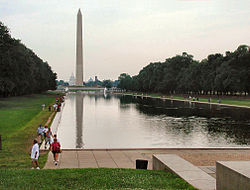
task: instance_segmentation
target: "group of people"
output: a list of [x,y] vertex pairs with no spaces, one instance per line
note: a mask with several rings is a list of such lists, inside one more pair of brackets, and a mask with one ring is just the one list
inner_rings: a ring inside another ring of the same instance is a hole
[[[58,154],[61,153],[61,146],[57,138],[57,135],[55,134],[53,135],[51,130],[46,124],[44,127],[41,125],[40,124],[37,130],[37,139],[34,139],[33,141],[33,145],[31,149],[32,168],[33,170],[36,164],[36,169],[40,169],[39,166],[38,160],[39,156],[39,147],[41,146],[43,139],[45,142],[45,148],[46,150],[48,145],[49,146],[49,150],[53,153],[54,160],[54,164],[57,165],[58,163]],[[58,113],[61,109],[61,106],[64,101],[64,97],[62,97],[56,99],[56,103],[53,106],[53,111],[57,111]],[[52,107],[50,104],[48,107],[49,112],[50,111],[52,111]],[[42,104],[42,110],[44,111],[46,106],[44,105],[46,104]]]
[[53,154],[54,160],[54,164],[57,165],[58,163],[58,154],[61,153],[61,146],[57,138],[57,135],[55,134],[53,135],[51,130],[46,124],[43,128],[42,125],[39,125],[38,129],[37,130],[37,140],[36,138],[33,142],[33,145],[31,150],[32,168],[33,170],[36,164],[36,169],[40,169],[39,166],[38,160],[39,156],[39,145],[41,146],[42,141],[45,140],[45,150],[47,147],[48,144],[50,150]]
[[196,101],[195,100],[199,101],[199,97],[193,97],[189,96],[185,99],[192,101]]
[[56,137],[56,135],[53,136],[51,129],[52,128],[48,128],[48,127],[46,124],[43,128],[42,125],[39,125],[38,129],[37,130],[37,140],[39,145],[41,145],[42,141],[45,140],[45,149],[47,149],[47,145],[51,146],[51,145]]
[[[52,111],[52,108],[54,112],[55,111],[60,112],[62,103],[64,102],[64,97],[60,97],[62,98],[57,98],[56,101],[56,103],[52,105],[49,105],[48,107],[48,111]],[[44,112],[46,105],[45,104],[42,104],[42,109]]]

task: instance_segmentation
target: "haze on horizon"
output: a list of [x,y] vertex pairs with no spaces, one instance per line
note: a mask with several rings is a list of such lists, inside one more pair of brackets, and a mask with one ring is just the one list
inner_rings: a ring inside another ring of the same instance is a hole
[[233,0],[135,0],[77,0],[73,1],[63,0],[0,0],[0,19],[6,26],[10,28],[12,37],[19,39],[45,61],[47,61],[52,68],[58,75],[58,79],[68,80],[72,72],[75,73],[76,14],[80,7],[83,15],[84,37],[83,35],[84,57],[84,81],[97,75],[99,79],[117,79],[120,74],[124,72],[134,76],[145,66],[151,62],[162,61],[169,57],[185,52],[194,55],[194,59],[199,60],[206,58],[208,54],[217,53],[225,53],[226,50],[233,51],[241,44],[250,45],[250,0],[244,0],[237,1]]

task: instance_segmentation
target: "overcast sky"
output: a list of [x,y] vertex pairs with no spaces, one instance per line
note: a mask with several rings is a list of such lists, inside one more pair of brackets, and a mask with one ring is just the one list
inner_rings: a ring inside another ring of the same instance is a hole
[[75,52],[76,30],[76,17],[78,8],[81,8],[84,22],[84,79],[86,80],[97,75],[99,79],[117,79],[120,74],[124,72],[134,75],[138,73],[142,68],[151,62],[163,61],[167,58],[180,54],[185,51],[193,55],[196,60],[200,60],[204,58],[209,54],[218,52],[223,53],[228,50],[233,51],[241,44],[250,45],[250,0],[0,0],[0,20],[10,28],[12,36],[21,40],[25,45],[31,49],[41,58],[48,63],[57,74],[59,79],[68,80],[72,72],[75,73]]

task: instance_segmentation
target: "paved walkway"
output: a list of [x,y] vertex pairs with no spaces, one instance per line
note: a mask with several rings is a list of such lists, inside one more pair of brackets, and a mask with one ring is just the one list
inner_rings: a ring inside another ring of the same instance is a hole
[[195,165],[200,167],[205,171],[214,177],[215,177],[215,167],[216,161],[225,161],[229,160],[234,161],[246,160],[250,160],[250,149],[235,149],[231,150],[221,149],[222,150],[214,149],[175,149],[156,150],[158,149],[154,150],[64,150],[61,154],[59,158],[59,163],[56,167],[53,163],[53,157],[50,151],[48,160],[44,168],[45,169],[75,168],[135,168],[135,159],[145,159],[149,161],[148,169],[152,169],[152,154],[176,154]]

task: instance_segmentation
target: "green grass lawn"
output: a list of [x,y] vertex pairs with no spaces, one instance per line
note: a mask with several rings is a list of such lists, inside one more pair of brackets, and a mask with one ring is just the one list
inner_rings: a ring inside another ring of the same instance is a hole
[[[2,137],[2,149],[0,152],[0,168],[30,168],[30,158],[29,151],[32,144],[32,140],[36,137],[36,130],[39,124],[45,124],[49,117],[52,112],[49,112],[48,109],[42,112],[42,104],[48,105],[54,103],[56,98],[60,95],[44,94],[39,95],[33,95],[17,97],[3,98],[0,99],[0,133]],[[46,155],[41,154],[40,161],[42,167],[47,159]]]
[[[225,98],[221,98],[221,104],[235,105],[238,106],[246,106],[250,107],[250,99],[235,99]],[[202,97],[197,96],[199,97],[199,102],[208,102],[208,98]],[[177,99],[184,100],[184,97],[179,96],[175,96],[172,98]],[[212,102],[211,100],[212,103],[217,103],[218,98],[217,100],[217,98],[212,98]]]
[[139,170],[127,169],[71,169],[49,170],[30,170],[21,169],[17,170],[0,170],[0,189],[167,189],[172,190],[176,189],[180,190],[182,189],[186,189],[190,190],[194,188],[181,179],[175,175],[168,172],[160,171]]
[[[250,99],[240,99],[240,97],[236,99],[228,98],[223,98],[225,97],[219,99],[221,99],[221,104],[225,104],[239,106],[246,106],[250,107]],[[171,98],[171,96],[167,95],[166,96],[161,94],[145,93],[143,94],[149,96],[153,97],[160,98],[163,96],[166,98]],[[195,96],[195,97],[199,97],[199,102],[204,102],[208,103],[208,98],[204,97]],[[173,99],[181,100],[185,100],[186,99],[182,96],[173,96]],[[217,103],[218,98],[212,98],[211,104],[212,103]],[[132,95],[136,93],[134,93],[127,93],[125,94]],[[140,95],[143,93],[138,93],[136,94]]]

